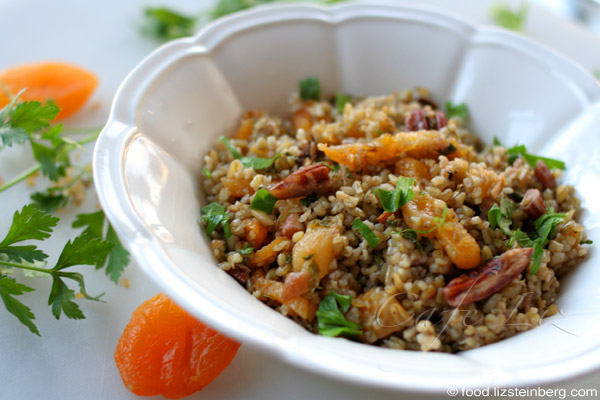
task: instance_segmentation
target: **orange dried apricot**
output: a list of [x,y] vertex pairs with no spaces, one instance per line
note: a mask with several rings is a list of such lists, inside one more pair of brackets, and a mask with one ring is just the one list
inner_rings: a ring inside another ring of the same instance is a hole
[[0,72],[0,108],[6,106],[10,101],[7,91],[14,96],[23,89],[27,89],[20,98],[21,100],[54,101],[61,110],[56,119],[61,120],[75,113],[83,106],[98,84],[96,75],[80,67],[71,64],[60,62],[42,62],[17,66]]
[[114,357],[124,383],[129,390],[138,395],[150,396],[160,394],[173,399],[184,397],[202,389],[216,378],[232,361],[241,344],[230,339],[195,319],[162,292],[144,302],[135,310],[120,339],[115,350]]

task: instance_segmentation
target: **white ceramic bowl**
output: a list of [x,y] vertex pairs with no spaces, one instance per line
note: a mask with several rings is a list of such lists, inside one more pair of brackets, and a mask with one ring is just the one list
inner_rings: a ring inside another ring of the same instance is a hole
[[317,75],[327,95],[340,91],[357,95],[375,95],[418,86],[429,87],[438,101],[466,102],[471,110],[471,128],[489,144],[495,135],[507,144],[523,143],[535,152],[563,159],[569,166],[563,180],[576,186],[583,203],[582,221],[597,244],[600,240],[599,162],[600,88],[590,75],[560,55],[521,36],[490,27],[476,27],[432,8],[396,4],[392,5],[350,4],[327,8],[304,5],[288,5],[259,8],[217,21],[192,38],[174,41],[156,50],[131,72],[116,95],[109,121],[97,143],[94,160],[95,183],[106,214],[140,266],[172,297],[199,318],[238,340],[276,354],[291,364],[322,374],[358,383],[399,390],[443,392],[449,387],[472,387],[530,385],[553,382],[586,372],[600,365],[600,267],[596,250],[565,282],[558,304],[562,314],[546,318],[540,327],[501,342],[455,355],[390,350],[312,334],[258,301],[217,267],[197,222],[203,198],[198,183],[203,157],[221,134],[231,136],[243,110],[260,108],[274,114],[285,114],[288,97],[302,77]]

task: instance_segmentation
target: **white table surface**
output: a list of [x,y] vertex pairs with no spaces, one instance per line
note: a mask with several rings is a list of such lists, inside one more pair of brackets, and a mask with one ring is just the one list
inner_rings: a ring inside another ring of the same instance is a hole
[[[132,312],[140,303],[161,290],[144,276],[133,261],[123,274],[130,282],[129,288],[112,283],[101,271],[94,271],[92,267],[82,267],[90,294],[105,292],[104,303],[78,301],[88,319],[80,321],[55,320],[46,304],[51,283],[46,278],[17,278],[38,290],[19,298],[33,309],[42,338],[33,335],[10,314],[0,306],[0,399],[9,399],[119,400],[137,398],[123,386],[113,359],[115,345]],[[101,126],[106,119],[113,94],[128,71],[157,46],[156,42],[141,36],[138,29],[143,7],[165,5],[196,14],[210,6],[212,0],[110,0],[96,1],[74,0],[0,0],[0,69],[26,62],[46,60],[63,60],[81,65],[98,73],[100,84],[92,99],[82,112],[65,123],[70,126]],[[225,372],[204,390],[188,398],[193,399],[399,399],[434,398],[382,392],[375,389],[357,387],[331,380],[297,369],[247,346],[242,346],[235,359]],[[527,34],[568,54],[589,70],[600,69],[600,40],[584,29],[535,7],[531,10],[525,30]],[[78,209],[71,208],[59,214],[62,218],[55,238],[41,247],[55,259],[66,240],[76,236],[69,227],[76,213],[93,211],[98,204],[92,188],[83,206]],[[427,0],[477,23],[489,22],[488,11],[492,0]],[[35,189],[22,184],[0,195],[0,237],[4,235],[15,211],[21,208]],[[0,152],[0,176],[7,180],[33,163],[29,150],[24,145],[22,149]],[[600,371],[588,376],[556,384],[555,388],[600,389]],[[82,158],[92,160],[89,153]],[[518,0],[504,2],[518,4]]]

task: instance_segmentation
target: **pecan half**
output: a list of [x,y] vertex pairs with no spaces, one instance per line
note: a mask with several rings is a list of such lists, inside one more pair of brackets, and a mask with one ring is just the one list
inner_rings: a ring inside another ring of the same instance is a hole
[[498,257],[487,262],[468,273],[461,275],[450,281],[442,291],[443,296],[451,307],[457,307],[461,305],[466,305],[484,299],[501,290],[516,278],[529,264],[533,248],[510,249]]
[[528,189],[525,193],[522,200],[520,204],[524,211],[532,218],[537,219],[546,212],[546,206],[543,199],[542,195],[538,189]]
[[329,193],[335,189],[334,185],[329,175],[330,167],[323,163],[316,163],[301,168],[294,172],[284,179],[276,184],[269,190],[271,194],[280,200],[285,199],[308,196],[313,193],[320,195]]
[[534,172],[536,177],[542,184],[546,188],[554,188],[556,185],[556,180],[554,176],[550,171],[547,165],[542,160],[538,160],[535,167]]
[[405,129],[408,131],[412,131],[427,130],[429,127],[424,111],[420,109],[417,109],[410,111],[405,121]]

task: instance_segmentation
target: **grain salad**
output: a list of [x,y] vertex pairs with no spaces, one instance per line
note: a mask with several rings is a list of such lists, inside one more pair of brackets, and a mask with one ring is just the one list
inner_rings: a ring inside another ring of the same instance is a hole
[[284,119],[258,111],[246,111],[233,138],[222,138],[205,157],[203,187],[208,206],[203,206],[200,220],[218,264],[256,298],[315,333],[341,337],[388,348],[427,351],[457,352],[492,343],[538,326],[543,318],[559,312],[555,304],[562,276],[586,256],[589,242],[583,226],[575,221],[580,205],[573,187],[559,183],[564,164],[558,160],[533,155],[523,146],[505,146],[498,140],[485,148],[468,130],[468,105],[447,103],[442,111],[426,89],[407,90],[384,96],[358,98],[339,93],[329,100],[322,100],[318,79],[309,77],[299,83],[299,91],[290,97],[290,119]]

